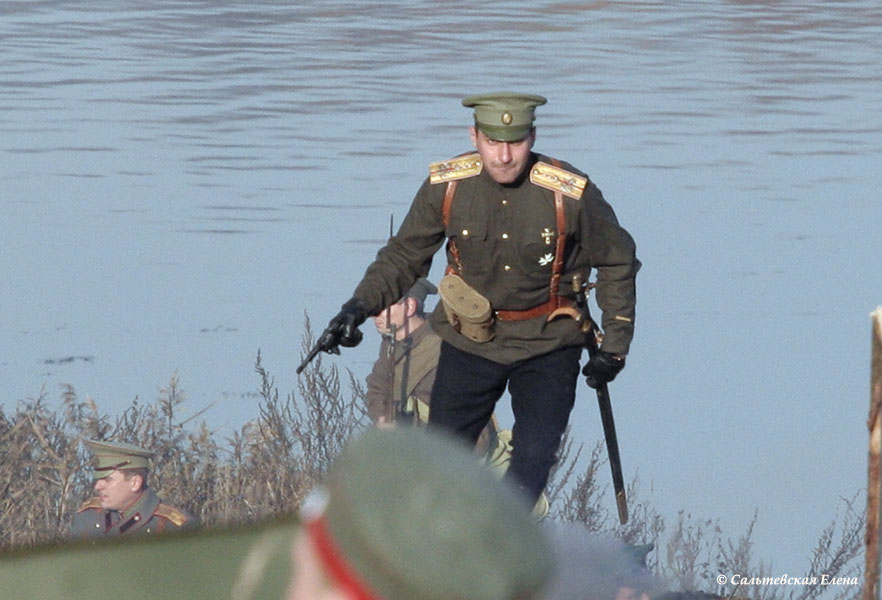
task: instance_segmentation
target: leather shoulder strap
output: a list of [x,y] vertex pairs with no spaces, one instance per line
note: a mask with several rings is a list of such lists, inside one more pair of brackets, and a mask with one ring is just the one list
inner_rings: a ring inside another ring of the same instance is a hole
[[[445,228],[449,227],[450,213],[456,190],[458,180],[452,180],[447,182],[444,198],[442,204],[442,222]],[[448,243],[448,248],[453,258],[453,264],[449,264],[446,270],[446,274],[455,273],[462,274],[463,270],[458,250],[454,241],[451,239]]]
[[[556,302],[558,294],[558,287],[564,260],[564,253],[566,242],[566,222],[565,207],[563,197],[563,190],[555,189],[554,192],[556,223],[558,234],[550,284],[549,296],[550,300]],[[556,159],[552,159],[555,168],[559,168],[560,162]]]

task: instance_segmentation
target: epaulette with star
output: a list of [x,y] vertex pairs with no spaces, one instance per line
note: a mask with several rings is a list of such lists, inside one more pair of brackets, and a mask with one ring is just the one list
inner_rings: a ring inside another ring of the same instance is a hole
[[533,166],[530,173],[530,181],[534,184],[552,191],[559,192],[566,196],[576,199],[580,198],[588,182],[586,177],[571,172],[544,162],[539,161]]
[[463,179],[475,176],[481,173],[483,165],[482,161],[478,153],[471,153],[443,161],[435,162],[429,165],[430,182],[434,184]]
[[180,527],[188,521],[189,519],[188,515],[177,509],[169,505],[162,503],[160,503],[155,510],[154,514],[164,518],[172,522],[175,526]]

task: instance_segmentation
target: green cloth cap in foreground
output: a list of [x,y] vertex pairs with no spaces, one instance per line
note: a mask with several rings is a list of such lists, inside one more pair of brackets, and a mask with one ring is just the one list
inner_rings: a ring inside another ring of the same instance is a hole
[[390,431],[372,430],[346,448],[330,473],[326,488],[327,502],[319,515],[304,514],[306,521],[320,522],[338,555],[322,557],[327,566],[338,558],[377,596],[386,600],[525,600],[536,597],[552,571],[551,550],[538,523],[530,515],[526,500],[505,482],[497,480],[460,442],[440,437],[439,433],[416,428],[400,428]]
[[220,600],[283,600],[291,575],[291,545],[300,528],[295,519],[288,517],[272,521],[223,529],[170,532],[154,536],[116,537],[96,543],[91,541],[71,541],[64,544],[0,551],[0,597],[12,600],[92,600],[108,596],[110,581],[117,582],[122,590],[118,595],[126,600],[173,600],[210,598]]
[[507,142],[514,142],[522,139],[529,134],[533,126],[535,107],[543,105],[547,102],[546,98],[538,95],[509,92],[498,92],[487,94],[476,95],[465,98],[461,103],[467,107],[473,107],[476,126],[492,140]]
[[93,478],[97,480],[108,476],[115,470],[120,470],[140,468],[149,468],[149,460],[153,457],[154,453],[143,448],[129,443],[92,440],[85,440],[85,444],[91,449],[96,458],[96,462],[93,473]]

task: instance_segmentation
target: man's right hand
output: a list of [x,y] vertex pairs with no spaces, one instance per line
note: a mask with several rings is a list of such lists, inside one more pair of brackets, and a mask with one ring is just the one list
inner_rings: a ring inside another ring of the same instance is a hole
[[364,336],[358,328],[368,317],[364,305],[360,299],[353,297],[342,306],[340,312],[331,320],[319,339],[318,346],[322,351],[339,355],[339,346],[348,347],[358,346]]

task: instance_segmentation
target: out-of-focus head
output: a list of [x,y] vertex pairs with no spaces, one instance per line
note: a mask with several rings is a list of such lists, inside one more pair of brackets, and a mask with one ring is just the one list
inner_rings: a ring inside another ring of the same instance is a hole
[[552,561],[544,533],[530,514],[526,502],[515,490],[489,473],[462,444],[420,429],[400,428],[393,430],[371,430],[349,445],[337,460],[324,487],[304,508],[305,536],[330,580],[356,598],[392,600],[527,600],[536,597],[551,572]]

